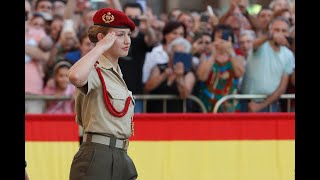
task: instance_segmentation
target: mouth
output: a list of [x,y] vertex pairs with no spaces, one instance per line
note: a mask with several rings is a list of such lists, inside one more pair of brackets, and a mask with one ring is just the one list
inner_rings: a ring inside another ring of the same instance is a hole
[[121,48],[125,51],[128,51],[129,49],[129,47],[128,47]]

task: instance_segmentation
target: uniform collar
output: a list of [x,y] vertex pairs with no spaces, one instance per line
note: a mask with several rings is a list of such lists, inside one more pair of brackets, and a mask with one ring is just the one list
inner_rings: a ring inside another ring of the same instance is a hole
[[119,66],[119,63],[115,68],[109,59],[103,55],[100,55],[100,57],[98,61],[99,62],[96,66],[107,70],[111,70],[112,68],[112,70],[120,75],[120,77],[123,77],[123,75]]

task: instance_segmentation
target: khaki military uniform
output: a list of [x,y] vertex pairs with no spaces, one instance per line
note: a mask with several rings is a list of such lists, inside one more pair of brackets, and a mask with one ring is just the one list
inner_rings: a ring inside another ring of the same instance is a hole
[[101,55],[99,62],[96,66],[101,70],[108,92],[109,97],[113,105],[116,110],[120,111],[124,108],[127,97],[130,96],[132,97],[132,101],[130,104],[129,109],[126,115],[122,117],[116,117],[111,114],[106,108],[103,97],[103,92],[100,79],[95,69],[92,69],[89,76],[87,85],[78,89],[77,94],[75,101],[76,107],[76,119],[79,124],[83,126],[84,130],[84,133],[90,132],[100,134],[109,135],[113,135],[118,138],[123,139],[129,138],[132,132],[131,127],[131,122],[133,117],[134,111],[134,100],[131,91],[129,91],[123,78],[122,73],[118,65],[117,67],[113,67],[112,63],[105,57]]
[[122,117],[115,117],[109,112],[105,105],[102,84],[98,74],[95,68],[92,69],[89,75],[87,84],[83,87],[77,88],[77,92],[75,101],[76,107],[76,122],[83,127],[84,139],[84,143],[82,143],[79,150],[73,160],[70,173],[70,179],[74,180],[78,179],[117,180],[122,180],[135,179],[137,176],[137,171],[131,159],[127,154],[127,147],[123,147],[117,148],[118,140],[128,139],[133,134],[132,120],[134,113],[134,100],[131,91],[128,90],[119,66],[115,67],[113,65],[105,56],[101,55],[96,66],[96,67],[100,68],[108,93],[109,98],[112,104],[117,111],[121,111],[125,107],[125,102],[128,96],[132,97],[127,113]]

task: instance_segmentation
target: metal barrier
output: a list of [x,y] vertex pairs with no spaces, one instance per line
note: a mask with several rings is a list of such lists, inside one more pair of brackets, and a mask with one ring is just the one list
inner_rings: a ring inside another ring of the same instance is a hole
[[[228,100],[233,99],[262,99],[267,98],[267,95],[249,94],[232,94],[223,97],[218,101],[217,102],[214,107],[213,112],[216,113],[217,113],[219,108],[222,103]],[[289,111],[291,107],[291,99],[295,99],[295,94],[282,94],[280,97],[280,99],[288,99],[287,108]],[[271,106],[268,107],[271,108]]]
[[[186,99],[181,99],[179,96],[175,95],[134,95],[134,98],[137,99],[143,100],[143,111],[145,114],[147,105],[147,100],[162,100],[163,102],[163,107],[164,111],[162,112],[166,112],[167,110],[167,100],[171,100],[175,99],[176,100],[180,99],[183,100],[183,105],[182,103],[183,108],[183,112],[187,112],[187,105],[186,100],[189,99],[197,103],[201,109],[203,113],[206,113],[207,111],[204,105],[201,100],[197,97],[193,95],[189,95]],[[46,100],[44,101],[53,100],[69,100],[73,98],[72,96],[64,96],[56,97],[58,96],[40,95],[27,95],[26,93],[25,98],[25,100]]]
[[[167,100],[180,99],[181,99],[179,96],[175,95],[134,95],[135,99],[138,99],[143,100],[143,112],[146,112],[147,104],[147,100],[162,100],[163,102],[163,112],[167,112]],[[189,95],[186,99],[183,99],[183,112],[187,112],[187,109],[186,100],[189,99],[197,103],[201,109],[203,113],[206,113],[207,111],[205,106],[199,98],[193,95]]]

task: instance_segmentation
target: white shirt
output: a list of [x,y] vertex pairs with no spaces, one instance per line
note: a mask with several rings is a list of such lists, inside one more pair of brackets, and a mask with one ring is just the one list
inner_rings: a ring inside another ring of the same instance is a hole
[[145,61],[143,67],[142,82],[145,83],[149,78],[151,71],[151,70],[155,65],[164,63],[168,63],[169,59],[168,53],[163,50],[163,46],[160,44],[152,49],[152,51],[147,53],[145,59]]

